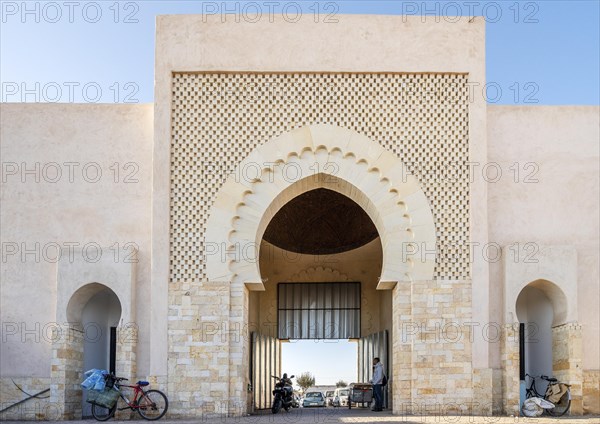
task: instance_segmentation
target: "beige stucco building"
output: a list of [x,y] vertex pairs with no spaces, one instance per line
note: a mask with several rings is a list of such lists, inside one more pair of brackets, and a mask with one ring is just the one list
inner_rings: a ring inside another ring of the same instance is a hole
[[[389,377],[388,406],[396,413],[518,414],[522,373],[551,374],[572,385],[572,414],[600,413],[599,296],[599,107],[559,106],[489,106],[479,88],[485,85],[485,25],[481,19],[422,21],[419,17],[342,15],[334,25],[312,20],[239,22],[212,16],[164,16],[157,19],[154,105],[1,104],[2,184],[1,392],[3,408],[25,397],[15,384],[32,394],[50,388],[49,399],[31,400],[1,413],[3,418],[32,419],[77,418],[86,413],[79,384],[84,369],[103,365],[128,378],[146,378],[169,395],[171,417],[241,415],[263,406],[269,392],[264,375],[280,371],[279,343],[286,338],[349,338],[385,358]],[[359,354],[359,367],[371,358]],[[357,287],[358,296],[341,296]]]

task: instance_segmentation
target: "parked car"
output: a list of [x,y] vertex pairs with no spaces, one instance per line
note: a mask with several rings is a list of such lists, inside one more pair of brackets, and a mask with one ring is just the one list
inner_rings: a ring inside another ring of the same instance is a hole
[[320,392],[309,392],[305,394],[303,402],[303,407],[324,407],[326,406],[324,394]]
[[301,403],[301,400],[299,396],[294,394],[292,402],[292,407],[295,408],[299,408]]
[[349,389],[347,388],[337,388],[334,393],[333,406],[336,407],[340,407],[347,406],[348,404]]
[[326,391],[325,395],[326,403],[327,406],[333,406],[333,402],[335,391],[333,390],[329,390],[331,391]]

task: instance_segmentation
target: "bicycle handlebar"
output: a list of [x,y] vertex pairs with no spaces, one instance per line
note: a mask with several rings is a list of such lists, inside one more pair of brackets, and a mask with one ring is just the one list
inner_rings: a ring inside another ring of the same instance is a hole
[[128,378],[118,377],[112,373],[108,375],[110,376],[110,377],[117,381],[128,381]]
[[540,378],[544,380],[548,381],[552,380],[552,378],[545,375],[535,376],[531,375],[527,373],[524,375],[527,377],[534,378],[532,379]]

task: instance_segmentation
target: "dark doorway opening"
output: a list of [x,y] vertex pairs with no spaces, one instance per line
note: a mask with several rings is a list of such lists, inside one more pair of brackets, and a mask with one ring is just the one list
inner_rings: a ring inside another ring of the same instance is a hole
[[109,352],[109,372],[116,374],[116,355],[117,327],[110,327],[110,343],[109,347],[110,351]]

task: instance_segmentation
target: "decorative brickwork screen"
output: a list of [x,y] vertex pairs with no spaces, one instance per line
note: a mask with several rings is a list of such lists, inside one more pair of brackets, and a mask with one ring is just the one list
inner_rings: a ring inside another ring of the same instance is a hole
[[439,279],[465,279],[470,277],[469,232],[468,76],[455,74],[346,74],[316,73],[291,74],[263,73],[174,73],[172,84],[171,193],[170,243],[170,282],[191,283],[205,279],[203,260],[203,238],[210,208],[218,190],[240,161],[259,145],[283,133],[306,125],[324,123],[347,128],[367,136],[398,156],[418,179],[429,200],[435,219],[438,249],[435,277]]

